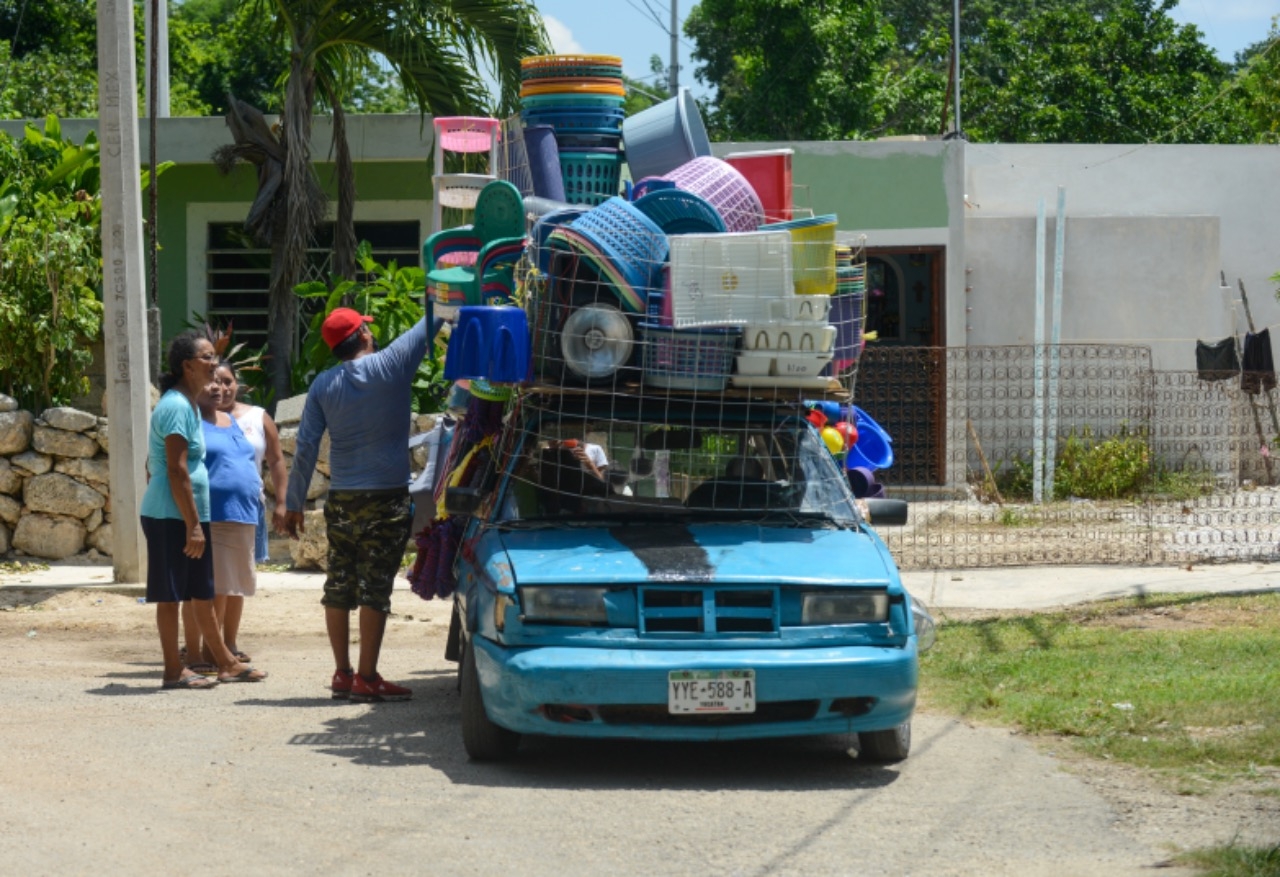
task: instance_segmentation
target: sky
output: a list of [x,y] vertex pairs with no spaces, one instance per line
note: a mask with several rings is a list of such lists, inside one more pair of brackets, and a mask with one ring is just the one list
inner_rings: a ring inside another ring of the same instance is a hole
[[[624,73],[638,80],[654,81],[649,70],[649,56],[659,54],[665,65],[670,53],[669,28],[671,3],[675,3],[681,24],[695,4],[695,0],[536,0],[556,50],[562,53],[606,54],[622,56]],[[1181,0],[1171,14],[1179,23],[1197,25],[1205,41],[1223,61],[1232,62],[1236,52],[1266,37],[1273,17],[1280,14],[1280,0]],[[683,35],[679,46],[682,68],[679,81],[701,96],[708,90],[693,78],[693,65],[689,57],[690,43]]]

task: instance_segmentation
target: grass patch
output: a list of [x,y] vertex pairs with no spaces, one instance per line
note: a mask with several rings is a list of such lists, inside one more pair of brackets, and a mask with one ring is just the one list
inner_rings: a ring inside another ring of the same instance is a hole
[[21,574],[29,572],[40,571],[49,569],[49,564],[42,562],[38,562],[16,560],[12,561],[0,561],[0,574]]
[[1175,860],[1178,864],[1199,868],[1206,877],[1275,877],[1280,874],[1280,844],[1269,847],[1250,847],[1233,843],[1192,851],[1178,855]]
[[941,624],[937,647],[922,657],[922,696],[926,703],[979,720],[1020,728],[1030,733],[1066,737],[1078,751],[1162,772],[1184,792],[1205,791],[1212,783],[1257,777],[1260,769],[1280,767],[1280,662],[1276,658],[1280,634],[1280,593],[1232,597],[1183,595],[1106,602],[1054,613]]

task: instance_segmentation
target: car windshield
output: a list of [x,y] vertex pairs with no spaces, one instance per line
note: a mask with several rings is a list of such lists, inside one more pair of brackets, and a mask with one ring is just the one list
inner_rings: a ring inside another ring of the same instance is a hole
[[844,473],[808,422],[792,415],[761,423],[688,425],[580,418],[543,418],[522,432],[514,432],[504,454],[508,472],[494,520],[510,527],[535,526],[541,523],[635,523],[676,518],[723,521],[751,521],[780,526],[819,524],[851,527],[859,522]]

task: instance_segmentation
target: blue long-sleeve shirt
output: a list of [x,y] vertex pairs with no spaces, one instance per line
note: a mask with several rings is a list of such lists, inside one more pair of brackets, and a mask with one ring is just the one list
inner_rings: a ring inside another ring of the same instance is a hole
[[285,502],[289,511],[303,511],[323,432],[329,430],[331,490],[377,490],[408,486],[410,475],[408,446],[412,383],[429,343],[425,318],[382,350],[340,364],[317,375],[308,392],[297,434],[297,443]]

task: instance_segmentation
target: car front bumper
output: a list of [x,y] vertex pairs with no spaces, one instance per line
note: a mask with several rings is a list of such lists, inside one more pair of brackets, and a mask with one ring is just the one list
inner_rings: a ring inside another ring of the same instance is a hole
[[[890,729],[910,719],[916,700],[918,662],[914,637],[905,648],[861,646],[732,650],[602,649],[574,647],[507,648],[476,635],[471,640],[487,714],[498,725],[520,733],[561,736],[669,740],[724,740],[830,734]],[[756,677],[756,712],[699,716],[672,716],[667,712],[669,672],[683,670],[731,670],[753,669]]]

